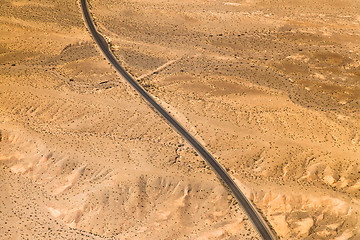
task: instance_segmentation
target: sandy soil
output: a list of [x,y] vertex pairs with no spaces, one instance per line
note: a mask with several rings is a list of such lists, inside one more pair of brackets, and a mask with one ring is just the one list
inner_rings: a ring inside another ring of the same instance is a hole
[[[268,221],[281,239],[356,239],[360,237],[360,55],[360,10],[360,1],[258,1],[186,0],[176,1],[154,0],[91,0],[91,9],[98,27],[111,43],[111,47],[122,64],[192,133],[200,140],[228,171]],[[117,75],[101,54],[84,25],[78,2],[41,0],[31,1],[3,0],[0,9],[0,174],[2,184],[0,190],[0,239],[260,239],[250,221],[202,159]]]

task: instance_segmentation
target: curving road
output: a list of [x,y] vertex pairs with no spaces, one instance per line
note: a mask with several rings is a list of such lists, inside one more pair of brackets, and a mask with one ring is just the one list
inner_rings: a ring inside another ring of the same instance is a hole
[[231,191],[233,195],[241,205],[257,229],[259,233],[264,240],[270,240],[275,239],[272,233],[265,222],[260,215],[222,167],[202,145],[196,141],[196,139],[183,127],[166,111],[139,85],[137,81],[132,78],[120,65],[111,52],[107,43],[101,34],[98,33],[91,18],[91,16],[87,6],[86,0],[80,0],[82,12],[88,28],[99,47],[108,60],[113,66],[125,79],[156,111],[164,117],[171,126],[179,132],[195,149],[225,183]]

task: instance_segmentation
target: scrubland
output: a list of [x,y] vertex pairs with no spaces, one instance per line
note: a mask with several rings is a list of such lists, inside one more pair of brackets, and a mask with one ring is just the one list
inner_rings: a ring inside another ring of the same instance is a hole
[[[112,50],[123,66],[180,122],[202,143],[229,172],[235,181],[263,215],[280,239],[357,239],[360,235],[360,165],[360,56],[359,38],[360,30],[360,1],[243,1],[201,0],[197,1],[133,0],[90,0],[91,10],[98,28],[111,44]],[[0,239],[260,239],[248,218],[213,172],[184,140],[130,88],[103,57],[85,27],[78,1],[18,1],[6,0],[0,9],[0,174],[2,184],[0,198]]]

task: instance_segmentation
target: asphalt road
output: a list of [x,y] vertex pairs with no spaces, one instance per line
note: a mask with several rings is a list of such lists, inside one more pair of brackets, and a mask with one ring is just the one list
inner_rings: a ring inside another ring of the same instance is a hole
[[87,6],[86,0],[81,0],[81,6],[84,18],[89,29],[94,39],[107,59],[113,66],[126,80],[159,114],[166,119],[169,124],[190,143],[199,154],[212,168],[225,183],[231,191],[233,195],[241,205],[257,229],[259,233],[264,240],[271,240],[275,238],[264,220],[245,196],[240,190],[227,173],[205,148],[183,127],[166,111],[142,88],[120,65],[111,52],[107,43],[101,34],[98,33],[91,18],[91,16]]

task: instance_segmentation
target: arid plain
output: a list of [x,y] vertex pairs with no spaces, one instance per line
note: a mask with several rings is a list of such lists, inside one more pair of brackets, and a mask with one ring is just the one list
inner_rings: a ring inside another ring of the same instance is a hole
[[[123,66],[182,124],[202,143],[229,172],[236,182],[267,220],[280,239],[360,239],[360,1],[319,1],[201,0],[90,0],[91,11],[99,30],[111,44],[111,48]],[[0,16],[0,239],[260,239],[250,220],[214,173],[189,145],[157,114],[143,100],[112,68],[96,46],[85,26],[78,1],[22,0],[1,0]]]

